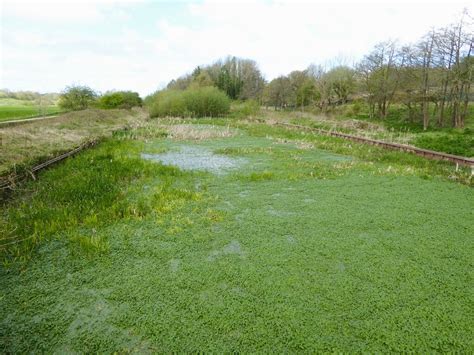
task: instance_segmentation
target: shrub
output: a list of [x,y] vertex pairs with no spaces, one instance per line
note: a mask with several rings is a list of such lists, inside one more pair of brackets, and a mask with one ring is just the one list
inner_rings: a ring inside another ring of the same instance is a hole
[[115,92],[107,93],[100,97],[98,104],[100,108],[106,109],[110,109],[119,108],[129,109],[133,107],[142,105],[142,100],[138,93],[129,91],[121,91]]
[[203,117],[220,116],[229,112],[230,108],[230,100],[226,94],[214,87],[205,87],[201,88],[187,89],[184,94],[187,109],[193,117]]
[[260,106],[258,102],[254,100],[249,100],[239,103],[234,103],[232,107],[232,111],[231,113],[233,117],[238,118],[244,118],[248,117],[257,116],[260,110]]
[[355,100],[352,105],[352,110],[351,114],[355,115],[353,116],[358,116],[364,108],[364,102],[363,102],[359,100]]
[[87,108],[93,104],[96,101],[97,95],[92,89],[86,86],[69,86],[62,92],[60,96],[59,105],[62,109],[69,110],[82,110]]
[[195,88],[190,88],[183,91],[175,90],[165,90],[153,95],[153,99],[146,99],[150,106],[150,116],[153,117],[214,117],[224,115],[228,113],[230,109],[230,100],[225,93],[214,87],[199,87]]
[[150,101],[150,117],[165,117],[169,116],[174,117],[179,117],[188,116],[185,103],[184,96],[184,92],[176,90],[165,90],[155,94],[153,98]]

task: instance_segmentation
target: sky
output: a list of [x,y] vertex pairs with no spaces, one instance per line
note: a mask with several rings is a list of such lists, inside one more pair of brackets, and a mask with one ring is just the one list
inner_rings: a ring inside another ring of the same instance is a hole
[[305,68],[311,63],[324,64],[339,62],[350,64],[360,60],[376,43],[394,38],[403,43],[414,42],[433,27],[440,27],[456,21],[465,7],[474,15],[474,1],[456,0],[440,2],[407,0],[355,2],[343,1],[225,1],[166,1],[136,0],[122,1],[106,0],[60,1],[54,2],[11,0],[0,0],[0,87],[12,90],[31,90],[41,92],[59,92],[69,85],[86,85],[100,92],[111,90],[131,90],[139,92],[143,96],[163,87],[172,79],[192,71],[196,66],[208,64],[230,55],[255,60],[267,80]]

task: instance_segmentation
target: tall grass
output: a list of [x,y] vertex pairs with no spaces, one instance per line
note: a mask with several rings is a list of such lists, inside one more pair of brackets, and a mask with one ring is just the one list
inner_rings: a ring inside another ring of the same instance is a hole
[[260,105],[257,101],[253,100],[246,100],[248,101],[239,102],[235,102],[232,104],[230,116],[238,119],[241,119],[251,117],[256,117],[260,112]]
[[[172,183],[181,173],[178,169],[145,161],[136,154],[131,156],[130,152],[140,149],[139,145],[124,140],[107,140],[98,147],[67,161],[63,165],[45,172],[38,182],[32,182],[26,186],[26,190],[33,188],[33,195],[19,190],[10,202],[5,202],[0,220],[0,259],[6,261],[27,258],[41,241],[56,236],[77,244],[83,249],[95,249],[102,251],[106,249],[106,244],[97,233],[99,227],[107,225],[118,219],[139,219],[152,212],[160,214],[181,204],[183,200],[195,199],[200,197],[188,189],[177,189]],[[128,190],[134,186],[134,182],[160,178],[161,183],[152,191],[144,195],[137,191],[129,195]]]
[[61,153],[72,149],[86,141],[92,140],[111,135],[113,131],[129,126],[141,125],[147,118],[147,114],[143,110],[135,109],[130,111],[118,110],[90,110],[71,112],[43,121],[31,122],[16,126],[0,127],[1,142],[0,147],[0,176],[16,173],[24,167],[28,168],[35,164],[48,160]]
[[471,130],[467,128],[463,132],[454,130],[446,132],[429,132],[418,136],[412,141],[416,146],[437,151],[441,151],[453,154],[470,157],[474,157],[474,135]]
[[230,99],[221,91],[213,87],[204,87],[202,88],[193,88],[182,91],[176,90],[165,90],[157,93],[151,100],[147,100],[150,106],[150,117],[216,117],[224,115],[228,113],[230,109]]

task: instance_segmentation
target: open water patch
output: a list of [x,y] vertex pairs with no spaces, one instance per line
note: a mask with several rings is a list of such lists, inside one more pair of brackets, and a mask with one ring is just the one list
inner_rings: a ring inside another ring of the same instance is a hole
[[216,154],[211,150],[205,147],[185,146],[180,146],[177,150],[156,154],[141,153],[141,157],[148,160],[157,161],[165,165],[172,165],[184,170],[202,170],[211,172],[217,174],[222,174],[229,170],[236,169],[243,165],[246,161],[244,158],[232,157]]

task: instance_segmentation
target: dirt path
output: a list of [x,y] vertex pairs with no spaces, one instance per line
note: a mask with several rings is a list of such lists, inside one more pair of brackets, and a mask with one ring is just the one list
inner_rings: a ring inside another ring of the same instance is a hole
[[50,116],[42,116],[29,118],[23,119],[18,119],[0,122],[0,127],[3,127],[15,125],[36,121],[52,118],[58,117],[58,115],[52,115]]

